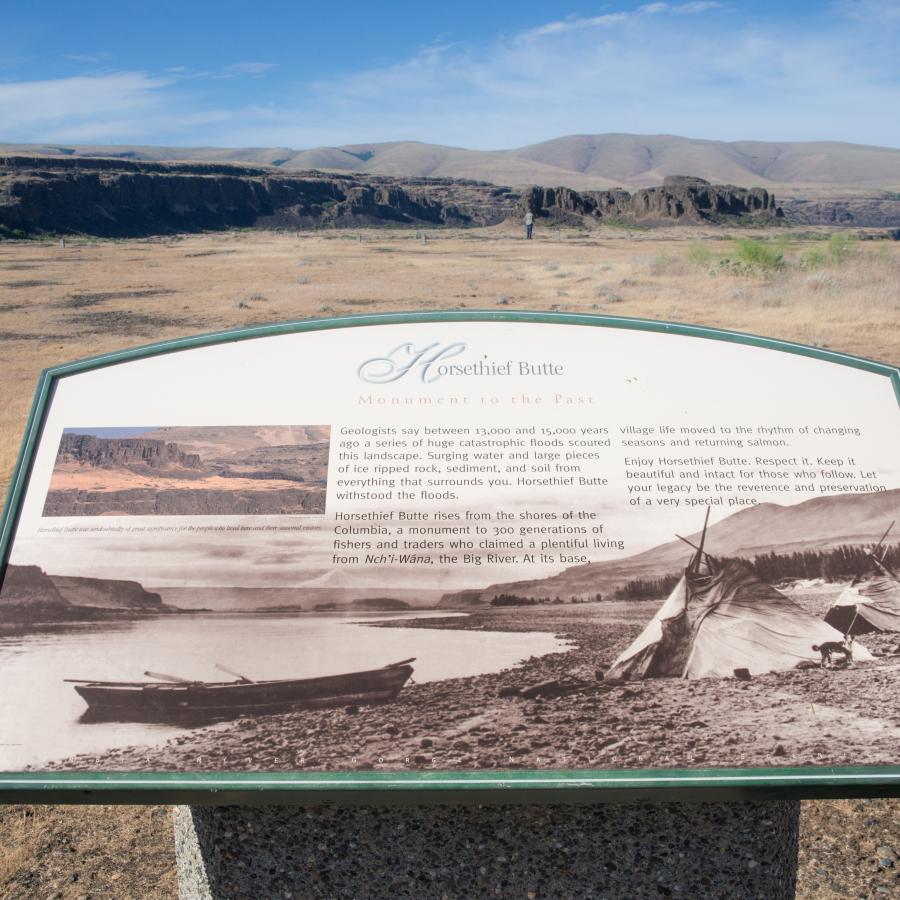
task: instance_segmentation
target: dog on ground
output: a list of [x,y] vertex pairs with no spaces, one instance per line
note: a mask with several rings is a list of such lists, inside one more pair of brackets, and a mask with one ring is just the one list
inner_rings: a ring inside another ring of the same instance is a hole
[[820,645],[812,645],[812,650],[821,654],[821,667],[829,667],[833,662],[833,656],[839,653],[842,657],[840,664],[845,666],[850,664],[853,658],[852,653],[852,647],[846,642],[831,641],[825,642]]

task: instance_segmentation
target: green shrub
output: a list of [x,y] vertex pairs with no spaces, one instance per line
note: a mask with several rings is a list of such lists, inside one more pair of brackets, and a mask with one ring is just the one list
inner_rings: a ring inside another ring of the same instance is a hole
[[11,240],[21,240],[32,236],[23,230],[9,226],[0,223],[0,240],[8,239]]
[[820,247],[814,247],[807,252],[801,259],[800,264],[802,268],[809,269],[817,269],[823,267],[828,262],[828,255],[824,249]]
[[639,225],[624,220],[617,217],[608,218],[602,219],[601,224],[627,231],[642,231],[649,230],[649,226],[643,225]]
[[737,240],[737,259],[749,268],[767,271],[784,269],[785,265],[783,246],[781,242],[766,242],[756,239],[745,238]]
[[840,265],[846,262],[852,254],[853,250],[853,239],[848,235],[839,233],[831,234],[828,245],[828,253],[830,260],[833,265]]
[[707,266],[710,264],[713,254],[707,245],[701,242],[693,242],[688,249],[688,258],[691,263],[698,266]]

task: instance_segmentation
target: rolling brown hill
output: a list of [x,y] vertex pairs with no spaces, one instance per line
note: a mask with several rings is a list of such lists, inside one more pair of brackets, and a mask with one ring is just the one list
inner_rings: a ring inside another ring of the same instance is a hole
[[665,176],[686,172],[720,183],[766,186],[805,185],[853,186],[896,184],[900,178],[900,150],[836,142],[764,142],[752,141],[724,142],[659,135],[608,134],[567,136],[508,152],[520,159],[526,159],[590,176],[601,177],[631,186],[645,187],[660,182]]
[[835,142],[780,142],[744,141],[726,142],[666,135],[590,134],[566,136],[519,148],[485,151],[406,141],[309,148],[201,148],[108,145],[0,144],[0,152],[76,157],[98,156],[141,161],[212,161],[271,166],[290,171],[314,169],[409,177],[432,177],[472,179],[507,185],[567,186],[579,190],[659,185],[666,175],[691,174],[713,182],[776,189],[801,188],[805,191],[900,189],[900,149]]
[[[875,543],[892,521],[900,520],[900,488],[876,494],[853,494],[819,497],[791,506],[768,503],[746,508],[710,526],[706,539],[706,549],[714,556],[738,556],[749,558],[768,552],[785,553],[807,550],[824,550],[845,544]],[[481,591],[479,601],[487,604],[496,594],[511,593],[523,596],[589,596],[599,592],[606,594],[632,579],[657,577],[678,572],[688,561],[691,551],[682,541],[674,540],[626,559],[586,564],[566,569],[557,575],[544,579],[492,585]],[[470,590],[442,597],[441,606],[470,606],[475,598]],[[684,536],[694,542],[699,541],[699,532]]]

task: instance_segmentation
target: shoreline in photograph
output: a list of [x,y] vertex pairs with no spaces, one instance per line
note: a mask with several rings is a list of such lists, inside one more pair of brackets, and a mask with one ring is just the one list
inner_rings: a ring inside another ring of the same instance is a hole
[[[656,678],[611,685],[596,678],[640,631],[659,606],[650,602],[533,608],[493,608],[470,611],[466,619],[433,618],[410,622],[393,619],[375,627],[521,632],[548,631],[574,645],[568,650],[530,659],[498,673],[406,685],[396,701],[380,705],[307,710],[236,720],[190,731],[159,745],[125,747],[102,754],[84,754],[50,763],[43,771],[212,771],[518,769],[627,769],[876,765],[894,764],[900,728],[900,698],[893,686],[900,671],[900,643],[896,634],[862,635],[857,641],[876,653],[876,660],[843,669],[810,669],[768,673],[745,681],[734,678]],[[808,611],[822,614],[835,590],[806,589],[793,595]],[[605,607],[607,621],[596,621]],[[514,696],[523,689],[535,696]]]
[[[8,688],[0,697],[0,718],[6,723],[0,754],[0,770],[15,770],[42,765],[54,758],[85,753],[103,755],[121,747],[149,744],[184,735],[186,726],[196,727],[243,713],[255,715],[290,709],[320,681],[311,698],[339,702],[326,692],[340,685],[341,704],[360,703],[367,692],[381,690],[379,673],[414,657],[419,683],[500,671],[524,658],[557,651],[566,645],[546,631],[523,632],[515,636],[470,630],[377,629],[365,624],[394,619],[398,613],[369,611],[352,613],[212,613],[177,619],[163,618],[56,629],[0,638],[0,658]],[[216,693],[225,703],[218,711],[182,711],[176,682],[233,685],[239,674],[260,684],[263,697],[254,687],[256,702],[266,702],[270,683],[279,684],[279,710],[257,708],[243,692],[244,709],[233,709],[234,692]],[[98,708],[95,694],[86,707],[83,691],[111,681],[118,687],[150,685],[142,695],[149,705],[142,710],[131,705],[119,715]],[[440,611],[409,611],[407,617],[449,616]],[[166,713],[156,715],[155,701],[172,704]],[[34,695],[44,698],[39,708],[29,704]],[[368,672],[341,682],[342,674]],[[285,689],[292,699],[285,704]]]

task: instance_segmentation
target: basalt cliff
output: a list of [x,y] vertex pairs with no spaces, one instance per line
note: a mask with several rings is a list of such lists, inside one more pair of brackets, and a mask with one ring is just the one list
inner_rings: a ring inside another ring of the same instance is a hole
[[72,576],[49,575],[36,565],[10,565],[5,566],[0,583],[0,624],[105,620],[142,615],[156,615],[175,612],[175,608],[164,603],[158,593],[148,591],[136,581]]
[[589,191],[579,192],[563,187],[552,188],[532,187],[524,193],[522,204],[538,214],[573,224],[587,216],[602,221],[610,219],[649,224],[678,222],[697,223],[707,222],[720,223],[739,221],[749,217],[781,218],[783,214],[773,195],[763,188],[741,188],[729,185],[713,185],[703,179],[686,176],[665,177],[663,186],[642,189],[632,193],[622,190]]
[[318,228],[374,226],[486,226],[521,217],[529,209],[542,219],[571,223],[616,221],[648,224],[741,222],[750,219],[778,219],[782,216],[773,196],[764,189],[714,185],[697,178],[671,176],[662,186],[638,190],[576,191],[566,187],[513,189],[484,182],[455,179],[324,173],[316,171],[288,173],[271,168],[205,163],[157,163],[95,158],[0,156],[0,237],[50,233],[124,237],[233,228]]
[[104,439],[85,434],[70,433],[62,435],[56,464],[72,463],[101,468],[128,468],[136,472],[149,472],[173,468],[200,469],[202,464],[199,454],[183,452],[175,443],[158,440],[136,439]]

